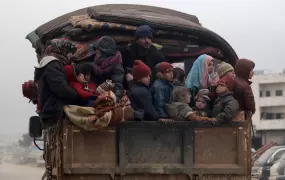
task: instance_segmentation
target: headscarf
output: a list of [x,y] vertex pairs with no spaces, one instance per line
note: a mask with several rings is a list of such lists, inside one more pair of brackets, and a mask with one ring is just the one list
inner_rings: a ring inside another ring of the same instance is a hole
[[103,56],[99,57],[95,56],[94,63],[94,73],[98,75],[102,75],[106,73],[108,73],[118,64],[122,64],[122,59],[121,54],[118,50],[117,53],[113,56],[105,57]]
[[208,55],[204,54],[198,57],[193,64],[192,68],[189,73],[187,77],[185,82],[187,87],[191,89],[195,87],[199,89],[206,89],[210,86],[216,86],[217,82],[219,79],[218,75],[214,70],[212,74],[208,74],[208,65],[213,59],[214,58]]
[[47,43],[47,46],[44,53],[44,56],[53,56],[57,58],[59,60],[64,64],[70,64],[69,60],[67,56],[70,53],[74,54],[77,50],[76,46],[72,43],[66,40],[58,39],[53,39]]

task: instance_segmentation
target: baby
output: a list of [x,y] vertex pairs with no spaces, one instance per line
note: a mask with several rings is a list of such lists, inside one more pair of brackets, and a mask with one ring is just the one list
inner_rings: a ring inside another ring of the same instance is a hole
[[174,88],[171,98],[171,103],[167,104],[166,105],[166,110],[170,118],[175,120],[176,121],[183,121],[187,120],[192,121],[213,121],[216,119],[200,116],[196,115],[189,105],[191,97],[190,93],[187,87],[181,86],[177,86],[179,87]]

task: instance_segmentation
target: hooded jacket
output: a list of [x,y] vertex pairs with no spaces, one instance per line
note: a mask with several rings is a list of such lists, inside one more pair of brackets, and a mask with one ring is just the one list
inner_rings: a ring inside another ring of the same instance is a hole
[[77,93],[70,87],[69,87],[65,72],[63,67],[59,60],[54,57],[50,56],[45,56],[41,61],[40,66],[36,67],[36,73],[35,71],[36,80],[38,79],[39,92],[40,98],[40,116],[44,123],[48,122],[49,123],[56,123],[56,121],[64,115],[63,106],[67,104],[72,104],[77,98]]
[[215,100],[213,108],[212,116],[215,117],[218,123],[224,123],[231,122],[234,117],[235,117],[239,110],[239,105],[237,100],[233,97],[233,93],[231,91],[220,96]]
[[234,96],[237,101],[238,101],[240,108],[240,110],[245,111],[249,111],[253,113],[251,114],[254,114],[256,110],[255,107],[255,102],[253,93],[250,84],[251,86],[251,83],[248,78],[249,78],[250,71],[255,67],[255,63],[253,61],[246,59],[241,59],[239,60],[238,60],[235,66],[235,75],[236,73],[235,82]]

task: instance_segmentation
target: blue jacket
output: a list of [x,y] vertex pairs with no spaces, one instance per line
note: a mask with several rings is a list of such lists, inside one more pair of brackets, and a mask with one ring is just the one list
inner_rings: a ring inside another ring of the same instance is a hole
[[168,116],[168,115],[165,109],[165,105],[169,102],[173,88],[173,85],[169,82],[165,80],[156,79],[151,88],[152,98],[154,106],[159,115],[160,118],[167,118]]

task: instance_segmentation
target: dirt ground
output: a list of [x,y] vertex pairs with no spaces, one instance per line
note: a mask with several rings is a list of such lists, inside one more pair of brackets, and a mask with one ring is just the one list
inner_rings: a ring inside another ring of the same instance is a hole
[[43,168],[35,167],[24,165],[5,164],[0,164],[0,179],[3,180],[19,180],[23,179],[32,180],[40,180],[43,174],[44,170]]

